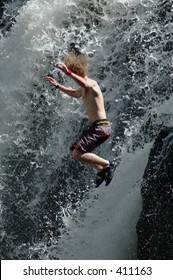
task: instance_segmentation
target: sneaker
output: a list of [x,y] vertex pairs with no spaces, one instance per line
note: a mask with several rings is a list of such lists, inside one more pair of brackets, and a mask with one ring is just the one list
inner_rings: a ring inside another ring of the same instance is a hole
[[117,166],[117,163],[112,161],[110,161],[110,164],[108,168],[106,168],[106,172],[105,176],[106,176],[105,180],[106,182],[105,186],[108,186],[112,180],[113,176],[114,176],[114,172]]
[[105,180],[106,168],[104,169],[100,172],[98,172],[96,177],[95,184],[96,185],[95,188],[99,187],[103,182]]

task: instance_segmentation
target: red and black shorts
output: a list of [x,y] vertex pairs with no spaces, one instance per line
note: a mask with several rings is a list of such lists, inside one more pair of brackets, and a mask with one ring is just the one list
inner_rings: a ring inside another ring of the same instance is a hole
[[111,127],[110,123],[107,119],[103,119],[101,120],[95,121],[93,124],[83,131],[83,132],[75,142],[71,145],[70,150],[73,151],[74,149],[75,148],[81,152],[82,153],[90,152],[96,148],[98,146],[107,140],[111,134]]

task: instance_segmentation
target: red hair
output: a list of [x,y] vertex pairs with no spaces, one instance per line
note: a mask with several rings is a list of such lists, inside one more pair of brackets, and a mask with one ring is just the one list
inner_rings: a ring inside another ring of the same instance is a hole
[[70,53],[64,57],[64,63],[67,67],[70,70],[74,73],[82,77],[85,77],[87,74],[88,66],[88,62],[87,58],[83,55],[77,55],[74,53]]

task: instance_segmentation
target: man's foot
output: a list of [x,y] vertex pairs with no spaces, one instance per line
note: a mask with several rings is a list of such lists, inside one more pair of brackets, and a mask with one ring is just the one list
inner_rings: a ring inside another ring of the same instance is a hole
[[95,184],[96,184],[95,188],[99,187],[101,185],[105,179],[106,168],[104,169],[100,172],[97,173]]
[[117,165],[117,163],[112,161],[109,161],[110,164],[109,167],[103,169],[101,172],[97,173],[96,182],[95,180],[96,188],[99,187],[105,180],[106,184],[104,185],[108,186],[110,183],[113,177],[115,169],[116,169]]
[[110,161],[110,163],[109,167],[106,168],[105,176],[105,180],[106,182],[105,186],[108,186],[112,180],[113,176],[114,176],[114,172],[117,166],[117,163],[116,162]]

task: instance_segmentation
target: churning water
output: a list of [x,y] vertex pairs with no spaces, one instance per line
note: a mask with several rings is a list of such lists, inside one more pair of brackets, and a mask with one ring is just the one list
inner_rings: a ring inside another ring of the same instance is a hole
[[[172,29],[172,0],[109,0],[30,0],[26,1],[7,1],[1,22],[0,61],[0,125],[1,186],[1,236],[0,241],[1,259],[136,259],[136,237],[135,228],[141,209],[140,184],[150,148],[156,134],[163,125],[172,125],[173,54]],[[80,51],[90,57],[90,70],[89,75],[97,80],[104,94],[107,116],[112,123],[112,138],[96,151],[104,157],[115,158],[119,163],[116,174],[109,188],[94,189],[93,181],[95,174],[89,167],[80,164],[69,157],[69,146],[87,121],[81,102],[64,95],[52,88],[43,78],[48,73],[53,73],[57,80],[71,86],[76,86],[72,80],[55,70],[55,63],[63,58],[64,54],[72,50]]]

